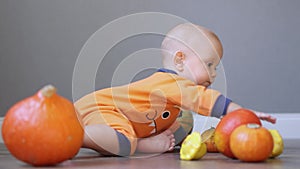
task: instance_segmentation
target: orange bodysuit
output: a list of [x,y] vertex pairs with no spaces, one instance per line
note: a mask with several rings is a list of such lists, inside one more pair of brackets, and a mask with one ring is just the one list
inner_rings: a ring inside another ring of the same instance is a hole
[[166,69],[160,69],[159,71],[144,79],[122,86],[103,89],[96,91],[85,96],[75,102],[76,109],[82,118],[84,125],[101,124],[106,124],[126,136],[130,143],[130,155],[135,152],[137,142],[137,138],[145,138],[162,132],[174,125],[178,116],[182,110],[189,110],[205,116],[212,116],[219,117],[225,114],[227,107],[230,102],[230,100],[226,98],[217,91],[198,85],[191,81],[177,75]]

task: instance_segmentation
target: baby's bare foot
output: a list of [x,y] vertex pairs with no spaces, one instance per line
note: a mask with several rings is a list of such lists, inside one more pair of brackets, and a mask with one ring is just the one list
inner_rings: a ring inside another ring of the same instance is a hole
[[137,150],[138,152],[149,153],[162,153],[164,152],[173,150],[175,145],[175,139],[173,134],[171,130],[167,130],[155,136],[150,137],[141,139],[138,141]]

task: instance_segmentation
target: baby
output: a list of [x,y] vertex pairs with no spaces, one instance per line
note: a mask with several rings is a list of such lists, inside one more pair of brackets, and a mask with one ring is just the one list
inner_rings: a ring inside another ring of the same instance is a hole
[[[157,72],[146,78],[127,85],[103,89],[94,92],[87,95],[75,102],[76,109],[83,121],[85,128],[85,134],[83,143],[83,147],[93,149],[104,155],[115,155],[126,156],[134,154],[135,152],[152,153],[161,153],[173,149],[176,143],[180,142],[189,133],[183,123],[178,120],[178,116],[183,116],[187,114],[191,111],[205,116],[221,117],[228,113],[241,107],[215,90],[207,88],[213,83],[217,75],[216,69],[222,57],[223,51],[221,42],[215,34],[209,30],[203,27],[189,23],[185,23],[177,26],[168,32],[162,43],[163,68],[159,69]],[[272,123],[276,123],[276,118],[264,113],[260,113],[256,112],[257,116],[262,119]]]

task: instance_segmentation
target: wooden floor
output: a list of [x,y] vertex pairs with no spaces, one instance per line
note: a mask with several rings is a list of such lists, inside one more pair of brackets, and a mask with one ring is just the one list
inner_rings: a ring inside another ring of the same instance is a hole
[[[167,169],[165,168],[172,169],[182,168],[185,169],[216,169],[220,168],[225,169],[229,168],[232,169],[295,169],[300,168],[300,140],[285,140],[285,149],[283,154],[277,158],[268,160],[262,163],[249,163],[241,162],[237,160],[230,159],[224,156],[219,153],[207,153],[202,159],[194,161],[183,161],[179,159],[179,149],[175,150],[174,152],[154,155],[140,155],[128,158],[124,157],[102,157],[93,151],[85,149],[81,149],[80,151],[74,159],[64,162],[56,166],[47,167],[47,169],[55,168],[94,169],[104,168],[109,169],[128,169],[126,168],[135,169]],[[21,162],[12,157],[6,149],[4,145],[0,143],[0,169],[19,169],[32,168],[31,166]]]

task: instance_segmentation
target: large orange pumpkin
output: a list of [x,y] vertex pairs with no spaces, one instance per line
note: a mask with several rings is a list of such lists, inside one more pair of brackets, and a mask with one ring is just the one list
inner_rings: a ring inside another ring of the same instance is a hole
[[73,105],[70,101],[56,94],[56,90],[53,86],[49,85],[41,89],[36,94],[17,103],[9,109],[3,121],[2,132],[3,139],[6,146],[13,156],[20,160],[35,166],[49,165],[53,165],[69,159],[75,156],[78,152],[82,144],[84,132]]
[[226,156],[231,158],[235,158],[235,157],[231,151],[229,142],[230,140],[230,135],[235,128],[241,125],[249,123],[253,123],[261,125],[261,122],[254,112],[251,111],[246,109],[238,109],[234,111],[229,113],[222,118],[216,127],[214,138],[215,143],[218,150],[220,152]]
[[230,146],[231,150],[235,156],[237,158],[242,161],[249,162],[259,162],[264,161],[269,158],[269,157],[272,152],[273,148],[273,139],[271,133],[265,128],[257,124],[248,124],[246,125],[242,125],[236,128],[232,133],[230,137]]

